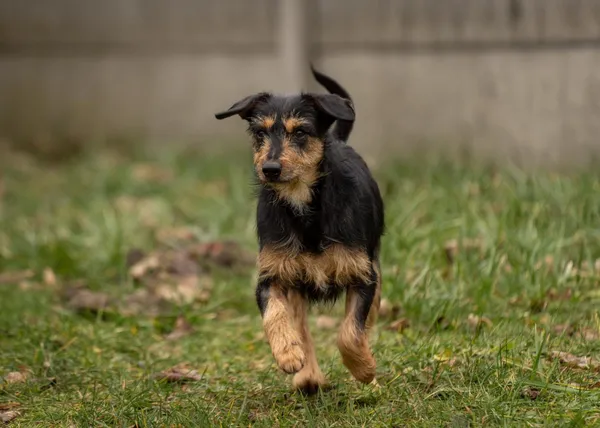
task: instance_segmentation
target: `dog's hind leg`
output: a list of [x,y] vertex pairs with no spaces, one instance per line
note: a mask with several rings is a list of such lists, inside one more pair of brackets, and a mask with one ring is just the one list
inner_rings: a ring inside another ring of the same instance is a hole
[[376,321],[379,306],[381,285],[378,265],[374,262],[371,267],[370,281],[348,288],[346,299],[346,314],[338,335],[338,347],[342,356],[343,362],[356,380],[365,383],[371,383],[375,377],[376,363],[369,346],[368,335],[369,330]]
[[308,323],[308,316],[309,304],[306,298],[301,295],[298,291],[292,290],[288,290],[288,298],[289,312],[295,329],[299,333],[303,346],[304,353],[306,357],[306,362],[304,366],[293,378],[293,387],[305,393],[310,394],[316,393],[318,389],[326,387],[326,380],[318,364],[313,340],[310,333]]
[[289,374],[297,373],[304,367],[306,358],[304,353],[302,340],[295,328],[293,326],[289,311],[289,307],[284,289],[271,279],[263,279],[259,283],[256,289],[256,295],[257,303],[261,312],[265,334],[270,345],[272,353],[280,369]]

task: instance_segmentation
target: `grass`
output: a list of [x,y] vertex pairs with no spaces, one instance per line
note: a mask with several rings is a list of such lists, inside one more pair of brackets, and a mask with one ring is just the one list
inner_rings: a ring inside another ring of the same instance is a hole
[[[311,320],[320,362],[335,389],[309,398],[290,392],[290,378],[277,371],[261,332],[261,323],[253,298],[253,272],[213,271],[214,288],[208,302],[183,305],[157,317],[79,313],[66,306],[55,286],[44,285],[44,269],[51,268],[60,284],[82,279],[89,288],[119,296],[130,292],[137,286],[128,276],[125,260],[129,248],[156,249],[156,231],[170,227],[188,227],[199,240],[234,239],[250,251],[256,251],[253,220],[254,206],[248,156],[224,158],[166,152],[159,155],[143,154],[125,157],[109,153],[94,154],[58,167],[45,165],[21,157],[2,160],[3,195],[0,204],[0,274],[31,270],[35,275],[26,282],[0,283],[0,378],[11,372],[29,373],[27,382],[0,383],[0,409],[10,403],[19,413],[14,426],[340,426],[600,426],[600,376],[595,361],[580,369],[567,359],[598,355],[600,326],[598,314],[600,273],[590,268],[600,256],[600,175],[588,172],[526,173],[516,168],[491,168],[468,163],[396,161],[378,168],[376,174],[386,201],[387,233],[383,242],[383,297],[398,309],[381,317],[373,339],[381,390],[355,384],[343,367],[335,346],[336,329],[316,327],[316,313],[339,317],[343,307],[317,308]],[[201,379],[181,385],[157,380],[150,375],[183,362],[199,372]],[[193,333],[174,341],[163,338],[180,314],[193,326]],[[447,250],[454,256],[449,264],[444,248],[453,238],[464,244]],[[568,352],[562,361],[552,356],[555,351]]]

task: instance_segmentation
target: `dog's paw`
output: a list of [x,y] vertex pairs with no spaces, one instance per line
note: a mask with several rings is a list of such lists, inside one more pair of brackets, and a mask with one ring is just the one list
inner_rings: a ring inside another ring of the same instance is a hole
[[283,371],[288,374],[293,374],[299,372],[304,367],[305,361],[305,355],[301,345],[297,343],[293,343],[278,352],[274,352],[274,356],[278,366]]
[[330,385],[328,384],[324,375],[320,371],[308,370],[302,370],[294,376],[293,383],[293,387],[298,391],[304,394],[308,395],[312,395],[316,393],[320,390],[324,390],[329,389]]

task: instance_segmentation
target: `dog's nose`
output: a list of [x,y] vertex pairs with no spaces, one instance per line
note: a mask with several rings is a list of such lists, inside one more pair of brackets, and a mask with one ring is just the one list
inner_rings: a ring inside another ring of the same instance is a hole
[[279,162],[275,161],[268,161],[263,164],[262,171],[266,178],[272,180],[276,179],[280,176],[281,172],[281,165]]

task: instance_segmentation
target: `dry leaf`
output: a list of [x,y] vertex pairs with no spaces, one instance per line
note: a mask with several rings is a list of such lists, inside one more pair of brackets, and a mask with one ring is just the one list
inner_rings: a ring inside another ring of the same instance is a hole
[[563,335],[569,336],[573,335],[575,331],[573,327],[569,324],[557,324],[559,325],[555,325],[552,329],[556,335]]
[[57,280],[56,276],[54,272],[51,268],[48,267],[44,269],[43,274],[43,281],[46,286],[53,287],[57,285]]
[[21,414],[17,411],[0,411],[0,421],[5,424],[9,423],[20,415]]
[[219,241],[204,243],[193,246],[188,249],[190,255],[200,260],[205,260],[223,267],[245,266],[250,267],[255,265],[255,255],[250,253],[241,247],[237,242],[227,240],[225,241]]
[[552,351],[550,355],[551,358],[559,360],[561,364],[569,367],[586,369],[591,368],[597,368],[598,366],[597,362],[590,357],[579,357],[574,355],[570,353],[559,351]]
[[34,276],[34,272],[30,270],[24,270],[26,271],[6,272],[0,274],[0,284],[15,284],[24,281],[33,277]]
[[138,279],[145,275],[149,270],[157,269],[160,265],[160,261],[157,255],[151,255],[144,258],[132,266],[129,271],[130,274],[133,278]]
[[126,265],[129,269],[141,261],[145,258],[145,253],[140,249],[135,248],[130,250],[129,250],[126,256]]
[[383,318],[396,318],[400,311],[400,305],[393,304],[387,299],[382,299],[380,303],[379,316]]
[[401,333],[410,326],[410,324],[409,320],[405,318],[401,318],[391,323],[390,324],[387,329],[390,330],[397,331],[395,332]]
[[489,327],[493,325],[492,321],[488,318],[484,316],[481,317],[470,313],[467,319],[467,323],[470,327],[475,328],[479,327],[480,325],[484,324]]
[[532,400],[536,400],[540,394],[540,390],[535,388],[530,387],[526,387],[522,390],[521,394],[521,398],[528,398]]
[[202,376],[195,370],[188,368],[186,364],[182,364],[156,374],[153,377],[158,380],[165,380],[168,382],[179,382],[194,381],[198,381],[202,380]]
[[337,326],[338,320],[334,318],[329,316],[322,315],[317,318],[316,323],[317,328],[326,330],[333,329]]
[[7,402],[3,403],[0,403],[0,411],[4,411],[13,409],[21,406],[21,404],[17,402]]
[[103,293],[97,292],[82,288],[74,289],[70,294],[70,298],[67,304],[70,307],[75,310],[82,311],[88,310],[94,312],[100,311],[106,308],[110,302],[109,296]]
[[188,335],[193,332],[193,328],[189,322],[183,316],[179,316],[176,321],[173,331],[164,337],[168,340],[176,340]]
[[19,372],[9,372],[4,378],[5,382],[9,384],[22,383],[26,381],[28,376],[27,377],[27,373]]
[[589,341],[595,341],[600,339],[600,335],[597,329],[589,328],[580,328],[579,332],[584,340]]

